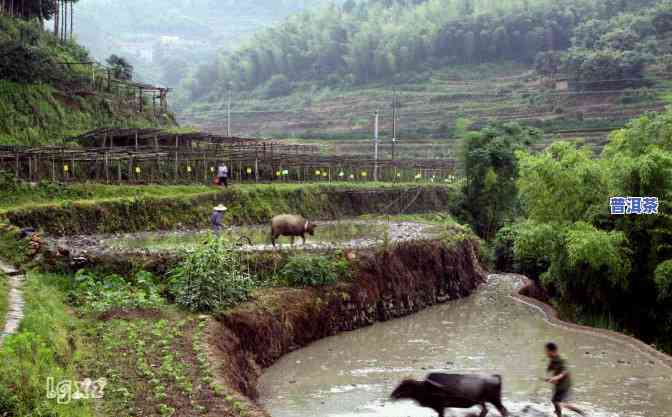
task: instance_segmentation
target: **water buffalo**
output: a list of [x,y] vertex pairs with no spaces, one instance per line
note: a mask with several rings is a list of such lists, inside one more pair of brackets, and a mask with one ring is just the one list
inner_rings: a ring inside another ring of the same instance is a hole
[[294,237],[298,236],[302,237],[303,244],[305,244],[305,234],[314,235],[314,230],[318,226],[310,222],[303,217],[298,215],[280,215],[273,217],[271,223],[271,241],[274,247],[276,246],[276,239],[280,236],[290,236],[292,245],[294,242]]
[[488,413],[486,402],[494,405],[502,416],[509,416],[508,410],[501,403],[502,380],[500,375],[487,375],[486,376],[453,374],[433,373],[428,375],[424,381],[405,380],[391,393],[391,398],[395,400],[404,399],[411,399],[416,401],[420,406],[433,409],[437,412],[439,417],[444,417],[445,408],[470,408],[477,405],[482,406],[482,411],[479,417],[485,417]]

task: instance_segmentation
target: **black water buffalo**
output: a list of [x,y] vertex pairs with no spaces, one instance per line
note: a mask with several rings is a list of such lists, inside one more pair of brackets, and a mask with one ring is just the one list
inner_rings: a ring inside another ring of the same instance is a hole
[[490,403],[494,405],[502,416],[509,416],[508,410],[501,403],[502,380],[500,375],[469,375],[433,373],[428,375],[424,381],[404,380],[391,394],[391,399],[411,399],[416,401],[420,406],[433,409],[437,412],[439,417],[444,417],[445,408],[468,408],[479,405],[483,408],[480,417],[486,416],[488,411],[485,403]]

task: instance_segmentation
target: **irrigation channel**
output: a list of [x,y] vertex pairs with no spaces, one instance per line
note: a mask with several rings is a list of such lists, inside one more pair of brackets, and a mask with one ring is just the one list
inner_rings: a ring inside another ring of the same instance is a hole
[[[319,251],[339,249],[360,249],[379,245],[385,241],[396,242],[433,237],[440,231],[440,227],[414,222],[389,222],[382,220],[349,220],[345,221],[316,221],[318,226],[314,236],[306,236],[306,245],[302,244],[301,238],[296,238],[293,247],[286,237],[279,238],[278,249],[288,249],[292,248],[310,251]],[[46,239],[51,243],[68,250],[75,255],[83,255],[87,253],[102,254],[137,253],[151,253],[172,252],[182,249],[194,248],[202,244],[212,232],[208,230],[181,230],[108,235],[98,235],[68,236],[56,239]],[[270,225],[252,225],[250,226],[232,226],[222,230],[222,235],[232,242],[241,244],[241,251],[264,251],[273,250],[270,240]]]
[[[504,403],[515,416],[554,416],[549,401],[550,389],[539,379],[545,375],[546,360],[542,352],[545,341],[556,341],[570,364],[574,382],[575,401],[593,417],[672,417],[672,370],[633,344],[611,339],[601,334],[576,330],[553,324],[539,309],[514,299],[511,294],[522,285],[522,278],[511,275],[491,275],[485,285],[471,297],[431,308],[412,316],[374,325],[370,327],[324,339],[284,357],[264,373],[260,382],[260,402],[273,417],[427,417],[437,415],[432,410],[420,408],[411,402],[391,402],[388,398],[397,383],[408,376],[421,380],[428,372],[471,373],[500,373],[504,378]],[[467,411],[453,410],[455,416],[478,415],[479,407]],[[499,415],[491,406],[490,415]]]

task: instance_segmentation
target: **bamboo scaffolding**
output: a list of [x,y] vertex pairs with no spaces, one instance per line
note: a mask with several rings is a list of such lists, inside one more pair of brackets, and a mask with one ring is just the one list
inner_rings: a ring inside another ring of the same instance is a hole
[[198,132],[181,134],[169,133],[156,129],[100,129],[65,141],[65,145],[40,147],[0,146],[0,170],[14,173],[17,179],[30,181],[94,182],[143,183],[209,183],[216,172],[217,165],[228,164],[232,181],[243,182],[369,181],[373,179],[374,167],[378,167],[380,181],[445,181],[454,179],[455,161],[448,159],[431,159],[375,160],[368,156],[346,156],[322,155],[318,146],[289,144],[276,141],[244,138],[230,138]]

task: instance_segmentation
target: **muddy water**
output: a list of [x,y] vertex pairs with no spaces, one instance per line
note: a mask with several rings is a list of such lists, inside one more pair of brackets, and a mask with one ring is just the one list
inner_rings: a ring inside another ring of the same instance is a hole
[[[196,232],[159,233],[151,234],[147,233],[118,239],[110,241],[111,246],[118,248],[137,249],[143,248],[168,249],[183,247],[195,247],[201,244],[210,231],[194,231]],[[307,236],[308,241],[315,241],[327,243],[336,243],[365,238],[367,236],[380,236],[389,228],[386,224],[380,223],[354,222],[321,222],[316,229],[315,236]],[[263,245],[269,242],[270,228],[265,225],[237,226],[223,229],[222,234],[227,240],[236,241],[242,237],[246,237],[252,245]],[[288,243],[290,239],[282,237],[278,239],[280,243]],[[297,243],[302,242],[299,237]]]
[[[519,284],[517,278],[501,275],[493,275],[486,286],[469,298],[428,309],[413,316],[384,323],[322,340],[286,356],[265,372],[260,383],[261,403],[273,417],[416,417],[435,416],[434,411],[417,407],[411,402],[391,402],[387,399],[397,382],[409,375],[420,380],[427,372],[498,373],[503,375],[505,404],[512,412],[519,412],[526,406],[549,415],[552,409],[547,403],[551,390],[538,379],[545,375],[546,361],[543,356],[543,344],[548,341],[556,341],[572,367],[575,401],[594,417],[672,417],[672,370],[656,364],[646,355],[629,346],[594,335],[555,327],[546,322],[540,311],[512,299],[509,295]],[[489,415],[498,415],[494,408]],[[453,415],[465,415],[460,410]]]
[[[385,239],[396,242],[415,239],[433,237],[440,231],[438,226],[412,222],[391,222],[347,219],[342,221],[319,222],[314,236],[306,235],[306,245],[302,245],[301,238],[296,238],[294,248],[304,250],[324,250],[340,248],[362,248],[380,245]],[[177,250],[195,248],[203,244],[211,233],[211,230],[182,230],[174,231],[146,232],[114,235],[70,236],[49,240],[55,245],[69,249],[74,254],[89,252],[111,254],[133,252],[173,252]],[[266,225],[252,225],[248,226],[231,226],[222,230],[222,236],[232,242],[242,244],[242,250],[257,251],[272,250],[270,243],[270,227]],[[292,247],[289,237],[279,237],[278,246],[285,248]]]

